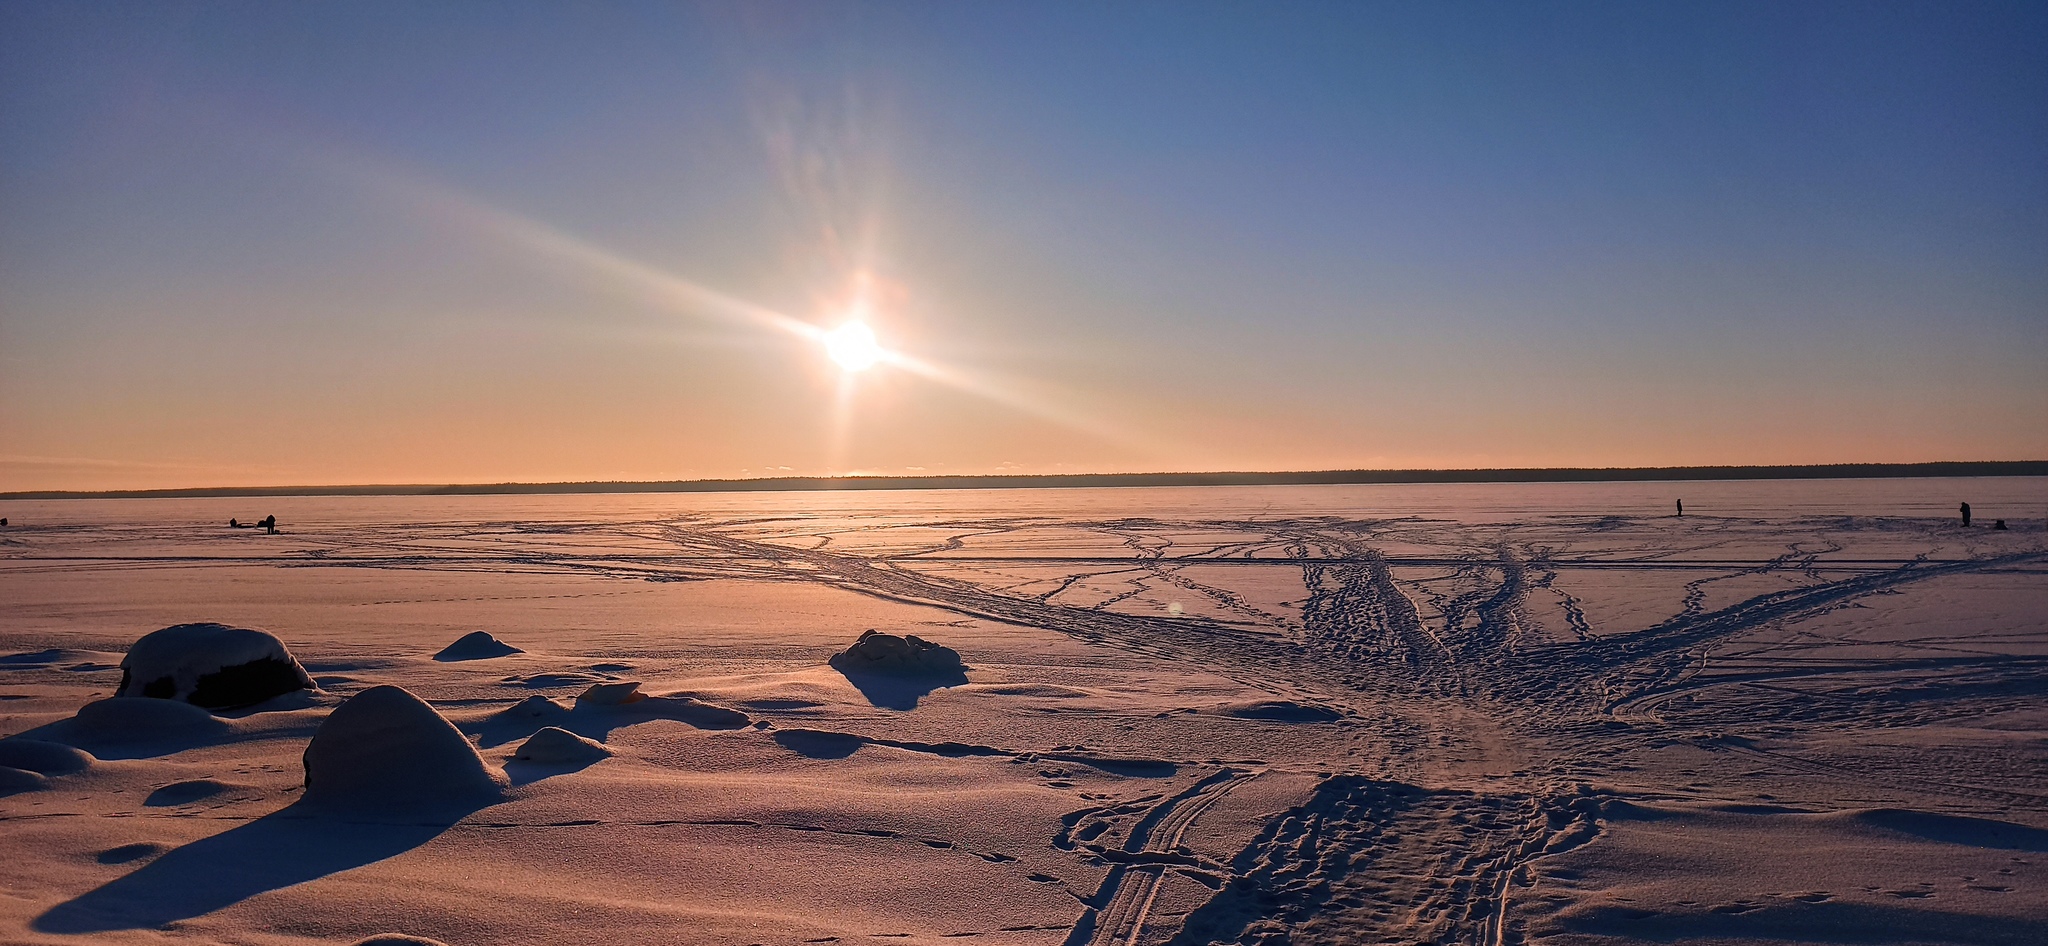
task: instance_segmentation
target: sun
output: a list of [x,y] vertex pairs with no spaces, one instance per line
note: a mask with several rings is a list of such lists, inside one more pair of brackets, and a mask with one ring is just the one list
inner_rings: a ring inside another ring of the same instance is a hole
[[850,321],[822,335],[822,339],[828,354],[843,370],[850,372],[858,372],[868,369],[880,361],[884,355],[873,331],[864,322]]

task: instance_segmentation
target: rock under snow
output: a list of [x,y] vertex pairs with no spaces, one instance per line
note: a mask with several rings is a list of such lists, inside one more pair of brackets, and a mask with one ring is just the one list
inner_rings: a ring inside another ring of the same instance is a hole
[[496,796],[501,788],[469,740],[433,708],[402,688],[386,685],[365,690],[337,707],[319,727],[304,754],[305,802],[349,808],[402,808],[481,801]]
[[518,748],[513,758],[519,761],[550,765],[588,764],[613,755],[612,750],[602,744],[557,727],[546,727],[537,732]]
[[313,681],[280,640],[267,632],[212,623],[194,623],[166,627],[143,636],[131,646],[122,661],[123,678],[116,694],[121,697],[147,697],[180,700],[213,710],[249,706],[286,693],[314,688]]
[[899,637],[869,629],[848,649],[833,656],[829,661],[830,666],[843,672],[861,672],[905,675],[962,676],[965,670],[957,651],[910,635]]
[[450,662],[486,659],[524,653],[522,649],[506,644],[483,630],[476,630],[462,637],[435,655],[435,661]]

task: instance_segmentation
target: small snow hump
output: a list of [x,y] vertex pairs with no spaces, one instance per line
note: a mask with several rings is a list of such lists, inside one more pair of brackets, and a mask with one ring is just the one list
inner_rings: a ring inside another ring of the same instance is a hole
[[828,659],[829,665],[845,673],[874,673],[911,676],[927,676],[964,677],[965,668],[957,652],[949,648],[909,635],[899,637],[870,629],[865,632],[852,646]]
[[448,946],[439,940],[405,934],[382,933],[357,941],[350,946]]
[[576,697],[577,707],[592,706],[618,706],[641,701],[647,698],[645,694],[639,692],[640,683],[629,681],[593,684]]
[[522,649],[506,644],[484,630],[478,630],[465,635],[436,654],[433,659],[442,662],[452,662],[487,659],[525,653]]
[[1343,717],[1340,712],[1325,706],[1288,700],[1268,700],[1224,705],[1220,710],[1221,715],[1239,719],[1287,723],[1316,723],[1337,721]]
[[603,744],[557,727],[545,727],[526,740],[513,755],[514,760],[545,765],[573,765],[590,764],[614,754]]
[[311,678],[278,638],[264,631],[210,623],[179,624],[149,633],[132,644],[120,665],[124,675],[115,695],[180,700],[209,709],[229,709],[253,705],[287,693],[315,688]]
[[501,787],[471,743],[447,719],[411,693],[397,686],[383,685],[364,690],[339,706],[323,721],[304,753],[306,803],[356,809],[391,809],[485,801],[498,795]]

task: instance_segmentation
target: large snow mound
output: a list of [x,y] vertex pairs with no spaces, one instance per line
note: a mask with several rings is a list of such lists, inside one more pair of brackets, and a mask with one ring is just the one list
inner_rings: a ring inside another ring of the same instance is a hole
[[896,636],[868,629],[852,646],[829,659],[830,666],[843,672],[863,672],[902,675],[953,677],[963,675],[965,670],[957,651],[913,636]]
[[603,744],[557,727],[546,727],[537,732],[520,746],[513,756],[515,760],[546,765],[571,765],[592,763],[612,755],[612,751]]
[[476,630],[462,637],[435,655],[435,661],[451,662],[486,659],[524,653],[523,649],[504,643],[484,630]]
[[148,697],[180,700],[213,710],[252,705],[283,694],[315,687],[305,670],[276,637],[264,631],[212,623],[192,623],[166,627],[143,636],[132,645],[120,664],[124,675],[116,695],[122,697]]
[[399,687],[386,685],[364,690],[336,708],[321,725],[304,753],[305,802],[339,807],[376,809],[416,807],[482,801],[496,796],[501,787],[470,742],[447,719],[411,693]]

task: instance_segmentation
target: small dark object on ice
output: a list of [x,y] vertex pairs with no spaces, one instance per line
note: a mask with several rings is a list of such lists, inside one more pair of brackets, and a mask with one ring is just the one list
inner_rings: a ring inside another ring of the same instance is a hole
[[2002,531],[2009,530],[2004,519],[1996,519],[1992,527],[1993,530]]
[[1972,515],[1970,505],[1966,502],[1960,503],[1960,514],[1963,527],[1968,527],[1971,525]]

